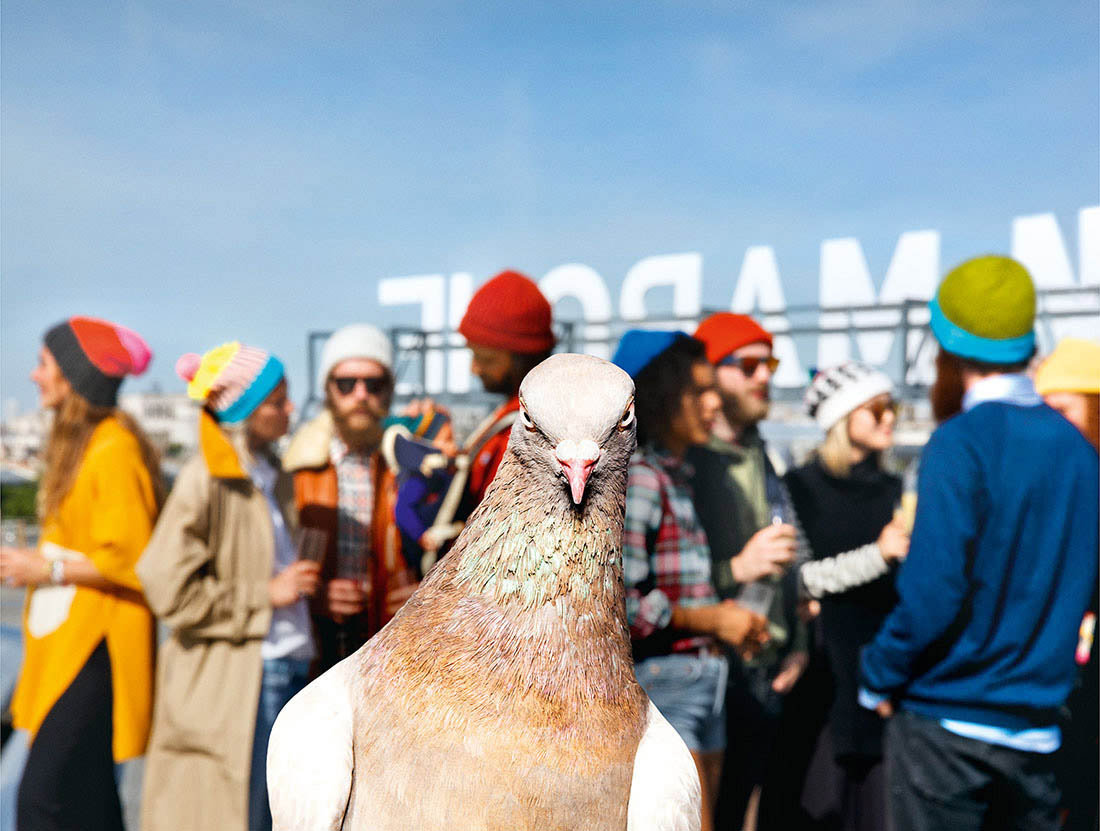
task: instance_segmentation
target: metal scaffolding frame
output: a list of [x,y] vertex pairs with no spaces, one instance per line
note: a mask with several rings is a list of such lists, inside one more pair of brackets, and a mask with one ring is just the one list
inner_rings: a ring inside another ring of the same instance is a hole
[[[935,345],[928,326],[928,302],[909,300],[899,304],[826,307],[815,305],[790,306],[779,310],[758,310],[753,313],[777,336],[790,338],[800,353],[806,350],[805,342],[825,336],[847,337],[851,355],[859,356],[858,338],[878,333],[895,335],[889,361],[881,367],[896,381],[900,397],[910,402],[925,397]],[[450,392],[447,354],[464,348],[462,337],[451,331],[427,331],[413,327],[399,326],[388,329],[394,348],[398,402],[428,394],[429,357],[434,355],[443,372],[441,390],[430,392],[433,398],[449,406],[486,407],[498,399],[472,387],[468,392]],[[597,346],[610,351],[626,328],[681,328],[691,331],[700,319],[720,309],[706,308],[695,318],[653,316],[642,320],[556,321],[554,326],[558,339],[557,351],[582,351]],[[1054,324],[1061,319],[1095,320],[1093,335],[1100,334],[1100,285],[1041,290],[1037,294],[1037,328],[1041,344],[1052,345]],[[308,395],[301,408],[304,416],[319,406],[317,370],[320,352],[331,331],[311,331],[307,333]],[[774,396],[779,401],[800,399],[809,376],[801,386],[775,387]]]

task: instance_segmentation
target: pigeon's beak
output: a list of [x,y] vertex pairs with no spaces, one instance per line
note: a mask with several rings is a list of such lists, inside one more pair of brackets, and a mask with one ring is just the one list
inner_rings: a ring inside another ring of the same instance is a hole
[[569,484],[574,504],[581,504],[588,479],[600,457],[601,451],[594,441],[586,440],[579,442],[564,440],[555,447],[555,455]]

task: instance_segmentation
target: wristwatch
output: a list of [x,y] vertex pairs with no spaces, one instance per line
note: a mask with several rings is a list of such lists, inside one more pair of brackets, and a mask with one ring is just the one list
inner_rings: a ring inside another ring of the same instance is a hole
[[57,558],[50,561],[49,577],[51,585],[63,585],[65,580],[64,567],[64,560]]

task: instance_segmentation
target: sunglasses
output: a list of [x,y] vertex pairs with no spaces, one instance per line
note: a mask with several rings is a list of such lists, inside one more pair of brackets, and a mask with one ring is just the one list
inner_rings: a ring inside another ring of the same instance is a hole
[[356,387],[361,382],[364,386],[368,394],[376,396],[384,392],[388,387],[388,379],[384,376],[369,376],[365,377],[333,377],[332,381],[339,393],[346,396],[352,394]]
[[761,365],[765,365],[770,373],[774,374],[780,362],[775,356],[761,357],[749,356],[739,357],[731,355],[719,361],[718,365],[739,368],[745,376],[749,377],[753,376]]
[[898,413],[899,405],[897,401],[892,399],[885,401],[880,400],[871,402],[865,406],[877,423],[881,422],[884,416],[888,411],[896,417]]

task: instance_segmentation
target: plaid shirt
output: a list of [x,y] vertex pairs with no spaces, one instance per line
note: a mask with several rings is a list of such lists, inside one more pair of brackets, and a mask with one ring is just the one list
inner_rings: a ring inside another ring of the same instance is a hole
[[353,453],[338,436],[333,436],[330,446],[330,458],[336,470],[338,487],[337,558],[336,577],[358,580],[365,579],[368,573],[367,564],[369,553],[371,523],[374,498],[372,476],[373,454]]
[[[623,554],[627,617],[633,639],[640,640],[668,627],[674,606],[702,606],[718,603],[711,581],[711,560],[705,534],[695,512],[689,480],[692,473],[689,465],[647,445],[631,458],[628,476]],[[671,641],[671,652],[687,651],[712,644],[712,639],[705,636],[693,636]]]

